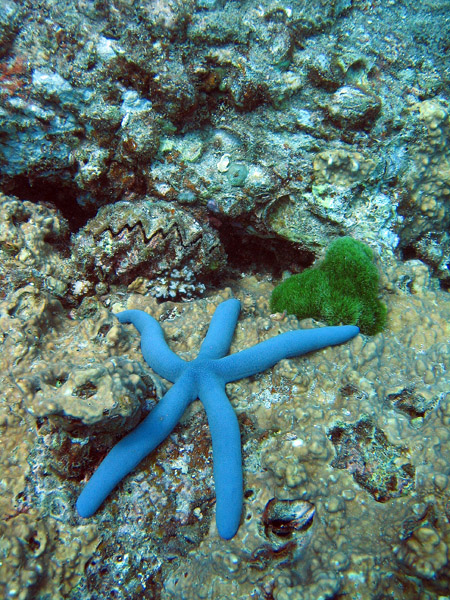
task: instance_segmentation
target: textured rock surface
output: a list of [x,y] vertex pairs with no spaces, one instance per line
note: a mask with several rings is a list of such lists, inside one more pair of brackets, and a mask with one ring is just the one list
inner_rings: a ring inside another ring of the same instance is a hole
[[[89,310],[91,316],[69,322],[63,327],[62,307],[59,302],[39,294],[31,285],[12,294],[3,304],[4,315],[2,319],[3,330],[9,333],[4,342],[4,348],[9,352],[12,359],[20,362],[30,357],[36,357],[31,368],[15,381],[23,394],[26,408],[37,419],[49,418],[56,426],[72,432],[83,431],[85,435],[100,432],[112,432],[135,426],[141,415],[146,399],[155,394],[155,387],[139,363],[120,357],[112,359],[116,348],[127,349],[127,337],[114,317],[102,307],[92,304]],[[46,337],[51,327],[53,332],[52,339]]]
[[[448,148],[449,140],[448,1],[440,0],[398,2],[202,0],[86,2],[43,0],[37,3],[6,0],[0,12],[0,248],[0,596],[10,600],[141,600],[237,599],[314,600],[337,597],[430,600],[449,597],[450,400],[449,395],[449,205]],[[237,537],[226,543],[215,534],[211,445],[205,415],[195,403],[165,443],[123,482],[97,515],[87,522],[78,518],[73,506],[82,484],[119,436],[153,405],[164,387],[143,364],[136,333],[116,323],[110,314],[126,307],[146,309],[160,320],[172,348],[189,359],[195,356],[216,305],[233,293],[244,305],[232,350],[238,350],[300,325],[295,319],[269,315],[269,296],[282,271],[310,266],[325,247],[344,234],[368,243],[378,256],[389,323],[383,334],[278,365],[275,369],[227,387],[242,431],[245,483],[245,514]],[[314,525],[285,547],[267,528],[267,507],[272,499],[315,505]],[[146,218],[158,226],[154,237],[147,236]],[[151,219],[145,206],[150,198],[157,216]],[[224,246],[229,258],[223,271],[206,270],[225,263]],[[336,427],[344,434],[333,444]]]
[[358,87],[350,86],[344,86],[332,94],[327,107],[327,111],[332,121],[342,128],[357,129],[363,129],[373,126],[374,122],[381,110],[381,100],[374,94]]
[[419,103],[411,108],[417,137],[410,148],[411,165],[405,176],[407,195],[401,206],[401,212],[404,216],[401,238],[403,244],[412,246],[419,257],[435,267],[437,275],[444,280],[449,281],[450,241],[448,230],[450,223],[450,167],[448,155],[448,148],[450,141],[450,113],[448,101],[437,98]]
[[0,286],[0,296],[4,297],[10,292],[31,282],[57,295],[64,295],[67,290],[67,284],[64,280],[63,270],[64,260],[61,254],[63,247],[67,245],[69,231],[66,220],[56,211],[45,206],[26,201],[22,201],[14,197],[8,197],[0,193],[0,271],[2,276]]
[[[30,404],[22,382],[61,355],[69,364],[83,364],[88,357],[108,370],[108,365],[117,364],[118,384],[125,388],[131,372],[121,366],[142,364],[137,334],[123,326],[112,326],[109,314],[92,300],[85,302],[76,314],[77,320],[67,320],[62,309],[47,303],[39,309],[38,294],[22,291],[20,309],[2,305],[4,331],[2,369],[21,409],[8,416],[7,405],[2,427],[14,441],[14,430],[25,440],[3,457],[2,481],[10,480],[7,496],[18,511],[33,509],[51,528],[57,522],[58,538],[44,544],[39,556],[30,555],[30,565],[41,564],[45,573],[53,568],[55,585],[62,585],[70,568],[84,597],[94,588],[106,597],[121,578],[120,598],[146,588],[157,598],[248,598],[252,590],[281,599],[353,592],[357,573],[359,594],[398,594],[407,581],[413,598],[437,586],[441,594],[449,594],[446,575],[449,531],[446,513],[449,455],[447,371],[450,367],[449,334],[450,303],[447,293],[436,290],[425,267],[418,260],[399,266],[394,260],[383,263],[383,296],[389,307],[388,330],[371,338],[359,337],[349,344],[297,359],[287,360],[262,375],[227,386],[242,430],[246,498],[244,519],[236,538],[226,543],[215,534],[212,494],[212,456],[206,419],[201,407],[194,404],[169,439],[130,476],[88,525],[76,521],[73,504],[80,486],[77,482],[90,472],[126,425],[104,414],[102,427],[88,424],[70,429],[63,415],[41,415],[35,432],[29,414],[40,394]],[[111,296],[113,312],[126,307],[148,310],[161,321],[172,349],[189,360],[196,354],[215,306],[232,292],[226,288],[220,294],[188,303],[159,302],[148,295]],[[268,302],[273,285],[269,281],[248,277],[234,290],[243,302],[243,315],[233,343],[232,352],[300,325],[293,316],[279,321],[269,316]],[[276,546],[267,527],[267,504],[273,498],[312,502],[316,511],[312,527],[306,531],[299,545]],[[90,535],[76,561],[64,552],[64,541],[81,527]],[[335,427],[359,432],[340,461],[332,440]],[[110,396],[98,393],[91,398],[93,414],[111,410]],[[87,401],[79,395],[71,395],[71,409],[81,422]],[[362,415],[370,415],[371,434],[367,436],[371,463],[363,453],[363,438],[370,430],[360,426]],[[398,476],[395,484],[380,475],[389,471],[389,460],[395,472],[411,474],[406,486]],[[412,396],[423,399],[416,411],[404,410]],[[147,381],[145,402],[154,402],[155,393]],[[44,593],[44,580],[38,576],[35,585]],[[381,497],[388,484],[390,497]],[[17,449],[29,448],[22,456]],[[57,390],[51,398],[59,402]],[[120,428],[111,432],[113,422]],[[16,552],[8,545],[7,554]]]
[[[3,44],[0,63],[0,92],[3,102],[0,112],[0,181],[6,192],[28,200],[44,198],[59,207],[75,228],[85,224],[100,205],[150,196],[177,202],[204,213],[215,223],[237,226],[247,235],[284,237],[310,253],[326,247],[337,234],[354,234],[356,223],[362,240],[372,239],[381,248],[400,248],[432,265],[441,279],[448,281],[447,207],[444,199],[448,181],[442,150],[448,126],[448,73],[445,66],[446,4],[438,2],[383,5],[343,2],[276,3],[230,2],[153,2],[142,6],[119,0],[114,10],[102,5],[79,5],[71,0],[56,4],[49,0],[41,7],[30,7],[25,20],[23,7],[8,1],[8,18],[0,28]],[[339,159],[350,179],[355,185],[343,193],[341,180],[334,171],[318,169],[317,160],[324,153]],[[318,181],[328,190],[316,190]]]

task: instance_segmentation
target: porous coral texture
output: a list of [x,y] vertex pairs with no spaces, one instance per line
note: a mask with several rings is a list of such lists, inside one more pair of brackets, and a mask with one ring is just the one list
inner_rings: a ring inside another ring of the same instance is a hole
[[[245,502],[243,519],[236,538],[225,543],[215,531],[211,446],[205,414],[198,403],[193,403],[171,436],[124,481],[89,522],[78,519],[73,507],[81,486],[78,481],[93,470],[105,452],[128,427],[122,417],[110,420],[111,398],[98,390],[90,399],[96,420],[102,412],[105,426],[117,425],[115,432],[105,431],[96,423],[93,436],[86,437],[91,416],[86,415],[86,397],[66,394],[82,426],[71,429],[73,418],[54,413],[52,402],[61,403],[60,391],[73,377],[49,394],[46,381],[30,398],[24,383],[27,377],[42,377],[42,363],[61,355],[67,364],[82,365],[89,356],[126,390],[128,377],[138,387],[146,383],[143,411],[157,394],[137,364],[142,365],[138,335],[128,326],[116,323],[108,310],[90,299],[68,320],[62,307],[29,288],[21,291],[2,306],[3,351],[1,357],[8,403],[2,402],[2,426],[9,442],[2,450],[2,495],[9,541],[4,554],[18,557],[35,575],[19,569],[24,598],[40,598],[46,589],[55,597],[70,584],[86,595],[93,585],[104,596],[121,580],[119,599],[144,588],[162,600],[232,597],[244,600],[254,592],[281,600],[357,593],[369,597],[380,593],[398,595],[406,584],[418,598],[425,590],[439,589],[441,595],[448,595],[448,470],[450,462],[450,404],[445,375],[450,366],[449,335],[450,302],[448,294],[435,288],[426,267],[417,260],[402,265],[386,260],[382,284],[389,317],[386,331],[370,338],[359,336],[349,343],[295,359],[285,360],[266,373],[228,385],[227,391],[240,423],[244,458]],[[232,345],[232,353],[285,331],[319,325],[292,317],[270,316],[268,301],[273,284],[268,280],[248,276],[238,286],[189,303],[159,302],[147,293],[111,297],[112,313],[128,307],[147,310],[161,322],[171,348],[183,357],[191,360],[199,349],[216,304],[234,294],[242,300],[242,313]],[[271,499],[314,506],[312,525],[304,530],[289,524],[289,539],[268,532],[264,515]],[[74,536],[81,540],[78,554],[68,554],[65,541]],[[31,415],[48,397],[49,406],[34,426]],[[5,561],[1,579],[18,586]],[[336,428],[348,432],[337,439]],[[68,590],[63,597],[76,598]]]
[[411,109],[416,129],[416,139],[410,146],[411,165],[405,176],[407,195],[401,206],[401,211],[404,216],[404,222],[401,235],[404,245],[410,244],[416,249],[418,256],[433,266],[440,279],[449,280],[450,240],[448,232],[450,221],[449,201],[450,197],[450,165],[448,151],[450,140],[450,112],[448,102],[438,97],[415,104]]
[[[0,9],[0,345],[0,598],[10,600],[333,600],[442,600],[450,598],[450,395],[449,391],[450,245],[450,117],[448,52],[450,35],[449,0],[368,1],[332,0],[149,0],[143,1],[5,0]],[[188,360],[195,358],[217,304],[233,295],[243,303],[231,351],[241,350],[283,332],[323,324],[270,312],[269,298],[283,271],[297,272],[311,265],[332,241],[346,235],[362,241],[374,250],[380,272],[380,300],[389,308],[383,332],[283,362],[261,374],[226,386],[240,425],[245,493],[242,521],[235,539],[222,541],[216,531],[211,437],[203,407],[195,401],[166,440],[117,486],[95,515],[85,521],[74,511],[82,487],[112,446],[152,409],[169,384],[154,376],[143,360],[139,336],[132,326],[119,324],[112,314],[127,308],[143,309],[158,319],[173,350]]]
[[375,168],[375,162],[369,157],[367,157],[360,153],[341,148],[318,153],[315,158],[313,163],[314,175],[314,180],[316,184],[330,184],[345,187],[364,181],[370,173]]
[[61,249],[68,238],[68,226],[66,220],[55,210],[42,205],[0,194],[0,297],[4,297],[7,293],[32,281],[37,285],[57,295],[63,295],[68,287],[63,274],[64,258],[54,249]]

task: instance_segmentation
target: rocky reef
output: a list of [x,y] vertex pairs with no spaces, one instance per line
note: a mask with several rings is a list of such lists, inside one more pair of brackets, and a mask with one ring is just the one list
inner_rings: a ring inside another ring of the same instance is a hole
[[[7,0],[0,15],[0,551],[0,596],[8,600],[138,600],[219,600],[323,600],[343,597],[418,600],[449,598],[450,494],[450,299],[449,38],[448,1],[374,2],[172,0],[96,2]],[[226,386],[241,429],[244,478],[244,512],[237,536],[226,542],[215,528],[212,452],[207,420],[199,402],[192,404],[170,436],[125,479],[91,519],[79,518],[74,504],[84,484],[113,445],[147,415],[169,387],[143,363],[138,334],[113,316],[123,309],[144,309],[160,322],[171,349],[187,361],[195,358],[217,304],[233,296],[241,300],[242,311],[231,349],[233,353],[295,328],[322,326],[318,321],[270,311],[271,293],[284,278],[321,264],[328,246],[345,235],[368,245],[379,280],[378,300],[387,310],[385,327],[374,335],[360,335],[347,344],[281,362],[271,370]]]

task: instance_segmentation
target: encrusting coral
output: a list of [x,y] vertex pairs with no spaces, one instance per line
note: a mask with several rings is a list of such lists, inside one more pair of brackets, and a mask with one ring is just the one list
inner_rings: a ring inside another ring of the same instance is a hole
[[89,517],[94,513],[117,484],[169,435],[187,408],[196,398],[200,399],[206,410],[212,439],[214,460],[214,474],[216,489],[216,520],[219,533],[224,539],[231,539],[237,532],[242,511],[243,485],[241,447],[238,421],[225,393],[225,384],[261,372],[273,366],[282,359],[300,355],[318,349],[348,341],[358,334],[359,328],[352,326],[320,328],[287,332],[230,356],[225,356],[229,349],[240,310],[240,302],[235,299],[229,299],[218,306],[213,316],[209,329],[198,356],[194,361],[187,363],[170,350],[165,341],[163,332],[158,322],[144,311],[136,310],[123,311],[117,315],[120,323],[133,323],[142,336],[141,347],[144,359],[156,372],[174,383],[172,387],[140,425],[117,444],[104,459],[82,492],[77,502],[77,509],[81,517]]

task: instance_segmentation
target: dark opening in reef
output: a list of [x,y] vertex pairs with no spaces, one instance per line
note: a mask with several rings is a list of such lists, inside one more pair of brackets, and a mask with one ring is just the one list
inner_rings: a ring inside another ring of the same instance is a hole
[[401,253],[401,257],[403,261],[413,260],[414,259],[419,259],[419,256],[416,250],[412,245],[408,245],[401,248],[400,247]]
[[71,183],[65,183],[59,179],[45,178],[40,178],[30,181],[26,176],[17,176],[5,186],[4,193],[15,196],[21,200],[27,200],[34,203],[46,205],[57,209],[68,222],[71,231],[75,232],[86,224],[89,219],[95,216],[97,210],[94,206],[81,207],[77,202],[77,190]]
[[276,278],[280,278],[284,270],[288,270],[294,272],[298,272],[312,265],[316,257],[313,253],[300,248],[299,244],[280,239],[261,237],[249,233],[242,227],[224,224],[218,230],[219,235],[228,256],[228,267],[247,273],[269,274]]

